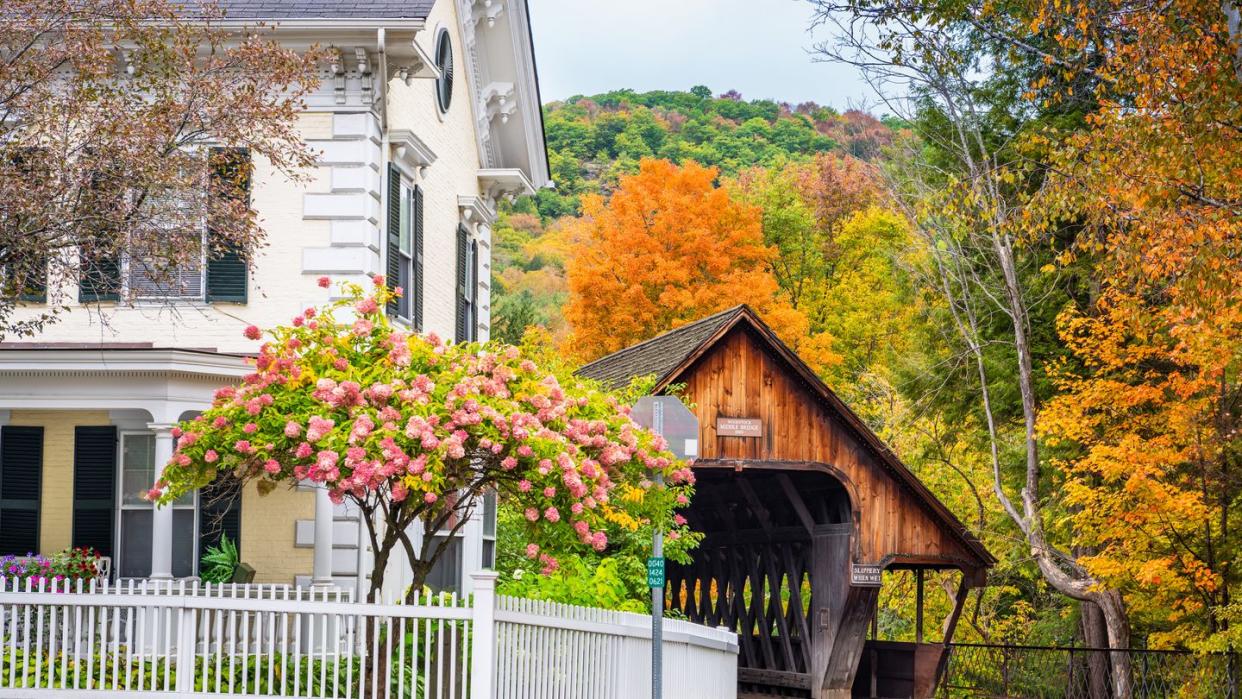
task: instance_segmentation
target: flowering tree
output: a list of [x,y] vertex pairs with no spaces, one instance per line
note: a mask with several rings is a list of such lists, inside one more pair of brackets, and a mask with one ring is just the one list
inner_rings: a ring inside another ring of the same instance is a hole
[[[483,494],[491,489],[525,514],[529,537],[525,552],[549,573],[557,568],[556,553],[578,546],[606,550],[609,530],[641,531],[660,524],[670,534],[673,556],[692,540],[674,509],[688,502],[693,480],[691,470],[665,450],[664,440],[632,423],[625,402],[589,383],[543,371],[515,347],[469,343],[447,344],[434,336],[417,336],[392,325],[382,311],[389,297],[380,276],[371,295],[355,283],[340,284],[344,298],[271,330],[250,374],[241,386],[219,389],[212,408],[179,428],[176,453],[147,497],[166,505],[187,491],[207,485],[223,471],[257,482],[261,494],[281,484],[307,481],[328,489],[334,502],[351,501],[362,510],[375,556],[368,599],[375,600],[394,549],[400,546],[413,570],[412,596],[450,540],[426,536],[417,548],[408,530],[417,521],[429,532],[458,531]],[[661,472],[668,486],[656,486],[650,475]],[[244,334],[258,340],[263,332],[251,325]]]
[[[263,246],[264,234],[240,186],[251,170],[238,157],[244,152],[288,177],[305,178],[304,169],[314,164],[314,153],[299,137],[296,120],[305,95],[320,83],[316,72],[319,50],[294,51],[265,30],[224,25],[222,11],[210,0],[203,3],[168,0],[5,0],[0,28],[0,270],[0,338],[33,334],[56,319],[71,299],[56,290],[68,282],[95,287],[103,295],[129,301],[116,276],[122,261],[162,288],[177,292],[205,256],[250,255]],[[43,296],[47,301],[15,315],[18,303]],[[211,231],[204,242],[204,221]]]

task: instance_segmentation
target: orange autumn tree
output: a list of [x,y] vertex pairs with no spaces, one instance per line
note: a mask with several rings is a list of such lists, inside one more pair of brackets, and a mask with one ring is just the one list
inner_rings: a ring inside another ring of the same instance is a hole
[[1242,645],[1242,609],[1231,596],[1242,582],[1236,519],[1242,514],[1242,443],[1237,432],[1242,425],[1242,178],[1242,35],[1236,3],[1177,0],[1159,7],[1129,0],[1073,5],[1066,17],[1041,16],[1067,57],[1079,56],[1087,45],[1112,47],[1099,67],[1067,62],[1066,70],[1096,72],[1100,107],[1087,117],[1087,127],[1063,139],[1052,133],[1048,141],[1062,144],[1047,199],[1084,221],[1086,234],[1067,256],[1092,262],[1099,293],[1085,307],[1068,309],[1060,318],[1060,336],[1074,355],[1055,375],[1061,394],[1051,403],[1041,426],[1049,438],[1073,449],[1056,464],[1067,472],[1066,494],[1079,544],[1095,552],[1080,560],[1096,577],[1124,591],[1133,616],[1157,630],[1151,641],[1217,650]]
[[[596,358],[715,312],[744,302],[752,307],[793,346],[807,335],[807,319],[787,303],[769,267],[776,252],[764,244],[758,208],[737,201],[716,184],[718,170],[691,163],[679,166],[667,161],[644,159],[637,174],[623,177],[608,201],[596,195],[583,196],[583,216],[569,223],[568,234],[573,242],[566,267],[570,298],[563,312],[572,329],[568,351],[583,361]],[[829,361],[823,352],[818,361]]]

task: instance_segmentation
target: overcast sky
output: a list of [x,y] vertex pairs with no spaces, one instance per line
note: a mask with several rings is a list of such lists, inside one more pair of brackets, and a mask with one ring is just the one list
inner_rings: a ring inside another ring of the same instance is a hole
[[823,29],[816,37],[807,32],[811,13],[806,0],[529,0],[542,95],[545,102],[580,94],[592,94],[625,87],[641,91],[655,89],[687,89],[701,83],[717,94],[735,88],[746,98],[770,98],[793,103],[810,100],[840,108],[869,103],[867,89],[852,67],[814,62],[808,52],[813,42],[823,37]]

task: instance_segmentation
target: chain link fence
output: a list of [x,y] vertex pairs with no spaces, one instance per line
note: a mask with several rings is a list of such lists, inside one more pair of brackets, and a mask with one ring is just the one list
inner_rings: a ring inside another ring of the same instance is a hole
[[1134,699],[1178,698],[1211,699],[1241,699],[1239,675],[1242,668],[1237,654],[1207,654],[1184,651],[1140,650],[1117,651],[1085,648],[1038,646],[1008,646],[985,644],[951,644],[944,677],[937,692],[940,697],[1015,697],[1027,699],[1110,699],[1111,687],[1107,671],[1111,653],[1128,653],[1130,661]]

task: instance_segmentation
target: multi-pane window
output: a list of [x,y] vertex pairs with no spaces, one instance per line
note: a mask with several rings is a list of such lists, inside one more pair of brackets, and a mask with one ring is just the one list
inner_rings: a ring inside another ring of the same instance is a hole
[[478,276],[478,244],[470,235],[464,225],[459,225],[457,232],[457,288],[455,340],[460,343],[477,340],[478,316],[477,310]]
[[391,300],[388,305],[388,313],[407,321],[417,330],[422,330],[423,214],[423,194],[420,187],[409,185],[395,165],[390,165],[388,176],[387,251],[386,275],[389,288],[393,290],[400,286],[403,296]]
[[398,315],[403,318],[410,319],[411,298],[414,294],[410,284],[413,271],[414,244],[413,225],[413,212],[412,189],[402,181],[398,202],[399,214],[398,254],[399,258],[399,266],[397,282],[404,292],[402,296],[398,301]]
[[[460,592],[462,588],[462,557],[463,543],[461,535],[451,535],[449,542],[441,555],[434,564],[426,579],[426,585],[434,591],[455,592]],[[446,539],[446,535],[437,535],[433,537],[432,551],[436,550]]]
[[[155,480],[155,434],[143,432],[126,432],[121,435],[121,476],[119,480],[118,544],[118,559],[115,563],[119,578],[140,578],[152,574],[152,543],[155,506],[141,496]],[[172,572],[175,577],[186,577],[195,574],[196,552],[195,540],[196,520],[195,493],[189,492],[173,503],[173,549]]]
[[[231,246],[212,245],[211,209],[222,201],[249,201],[250,163],[248,150],[236,148],[212,148],[198,163],[196,173],[185,180],[198,183],[187,190],[151,193],[149,209],[154,214],[140,232],[132,233],[127,247],[128,253],[117,258],[102,256],[83,248],[79,296],[82,301],[171,299],[244,302],[246,298],[247,273],[245,259]],[[162,249],[171,244],[183,248],[189,253],[174,267],[161,255],[143,253],[144,245]]]

